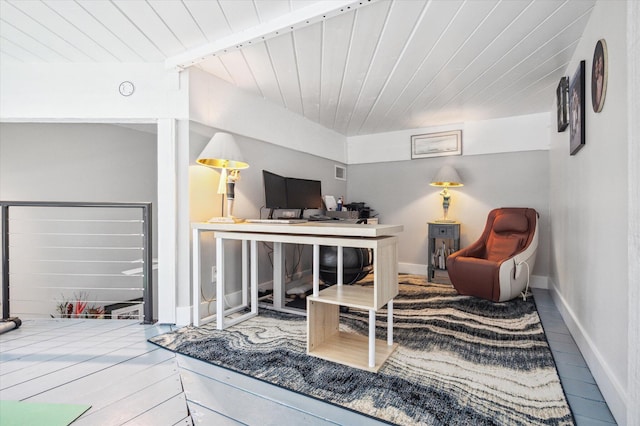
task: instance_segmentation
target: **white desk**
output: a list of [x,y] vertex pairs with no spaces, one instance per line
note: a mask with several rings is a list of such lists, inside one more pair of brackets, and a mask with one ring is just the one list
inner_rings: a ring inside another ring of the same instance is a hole
[[[308,354],[364,369],[377,371],[395,348],[393,341],[393,299],[398,293],[397,233],[403,230],[402,225],[359,225],[334,222],[308,222],[299,224],[227,223],[193,223],[193,278],[194,326],[215,320],[218,330],[257,315],[257,241],[273,242],[274,248],[274,308],[283,309],[284,292],[283,243],[306,244],[313,246],[313,296],[308,297]],[[343,270],[343,247],[371,248],[374,253],[374,289],[357,286],[342,286],[343,275],[338,273],[338,285],[319,292],[319,254],[321,245],[338,247],[337,270]],[[217,272],[216,283],[216,315],[199,319],[198,308],[200,301],[200,240],[201,232],[215,231]],[[224,268],[224,240],[242,240],[243,265],[242,278],[243,304],[236,308],[224,310]],[[364,339],[339,331],[339,305],[369,310],[369,337]],[[388,336],[386,344],[375,339],[375,313],[386,304],[388,309]],[[249,293],[247,275],[247,252],[249,242],[251,251],[251,288]],[[232,319],[227,319],[227,315],[246,309],[251,311]],[[351,348],[347,351],[338,349],[346,344]]]

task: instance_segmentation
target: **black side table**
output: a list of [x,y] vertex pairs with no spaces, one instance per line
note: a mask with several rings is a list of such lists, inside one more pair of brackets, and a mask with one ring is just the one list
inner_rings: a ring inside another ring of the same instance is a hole
[[449,223],[445,222],[428,222],[428,255],[427,263],[428,267],[427,276],[428,282],[450,283],[449,277],[446,267],[446,257],[450,254],[460,249],[460,224],[456,222]]

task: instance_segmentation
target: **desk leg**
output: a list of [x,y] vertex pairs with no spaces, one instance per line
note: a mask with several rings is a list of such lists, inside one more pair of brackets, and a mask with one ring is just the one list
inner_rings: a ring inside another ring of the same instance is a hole
[[316,297],[319,295],[319,285],[320,263],[320,248],[319,244],[313,244],[313,265],[312,269],[313,275],[313,296]]
[[193,256],[192,260],[193,278],[192,298],[193,304],[193,318],[192,322],[194,326],[200,326],[200,292],[201,282],[200,259],[200,229],[193,229],[192,234]]
[[249,298],[248,275],[248,247],[249,241],[243,239],[241,244],[242,250],[242,257],[241,261],[242,275],[242,307],[248,307]]
[[216,328],[220,330],[224,329],[224,318],[225,314],[224,299],[225,292],[224,279],[224,240],[221,238],[216,238],[216,267],[217,271],[216,280]]
[[369,339],[368,346],[369,352],[368,359],[369,357],[368,364],[370,368],[375,367],[375,348],[376,342],[375,340],[376,314],[375,310],[371,309],[369,312]]
[[283,250],[284,252],[283,244],[279,242],[273,242],[273,294],[273,307],[277,310],[281,309],[284,305],[284,255]]
[[251,269],[250,273],[251,277],[251,313],[257,315],[258,311],[258,258],[257,241],[255,240],[250,241],[251,247],[251,263],[250,261]]
[[337,265],[336,269],[337,285],[341,286],[342,284],[343,286],[344,278],[344,266],[343,268],[344,260],[344,251],[342,246],[338,246],[336,247],[337,253]]
[[394,345],[393,344],[393,300],[389,300],[387,304],[387,344],[390,346]]

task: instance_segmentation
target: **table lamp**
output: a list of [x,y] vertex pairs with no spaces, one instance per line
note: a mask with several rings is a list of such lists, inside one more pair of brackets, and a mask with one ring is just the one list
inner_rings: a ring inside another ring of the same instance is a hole
[[460,178],[455,169],[452,166],[446,165],[441,167],[433,178],[430,183],[431,186],[444,187],[440,194],[443,198],[443,218],[436,220],[436,222],[453,223],[455,220],[448,219],[448,210],[450,202],[450,194],[448,190],[449,187],[462,187],[463,185]]
[[235,196],[234,193],[235,183],[239,177],[239,170],[248,168],[249,164],[245,162],[235,139],[230,133],[218,132],[211,139],[207,144],[196,160],[198,164],[221,170],[220,182],[218,190],[219,194],[226,194],[227,202],[227,214],[223,217],[215,217],[210,219],[209,222],[240,222],[243,220],[233,217],[233,209]]

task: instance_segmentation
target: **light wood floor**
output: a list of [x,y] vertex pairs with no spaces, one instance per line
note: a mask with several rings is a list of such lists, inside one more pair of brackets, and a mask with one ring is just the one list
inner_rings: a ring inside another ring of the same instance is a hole
[[40,320],[25,320],[21,327],[0,335],[0,399],[34,402],[89,404],[93,406],[73,425],[193,425],[188,409],[175,354],[147,342],[148,337],[169,331],[169,327],[161,327],[141,324],[137,321],[117,320],[44,319]]
[[[88,425],[289,425],[382,425],[374,419],[202,362],[167,351],[147,342],[146,338],[169,331],[172,327],[143,325],[133,321],[111,320],[26,320],[22,327],[0,335],[0,400],[91,404],[92,408],[73,424]],[[546,290],[534,289],[536,303],[572,410],[579,426],[603,425],[610,426],[615,422],[583,359]]]

